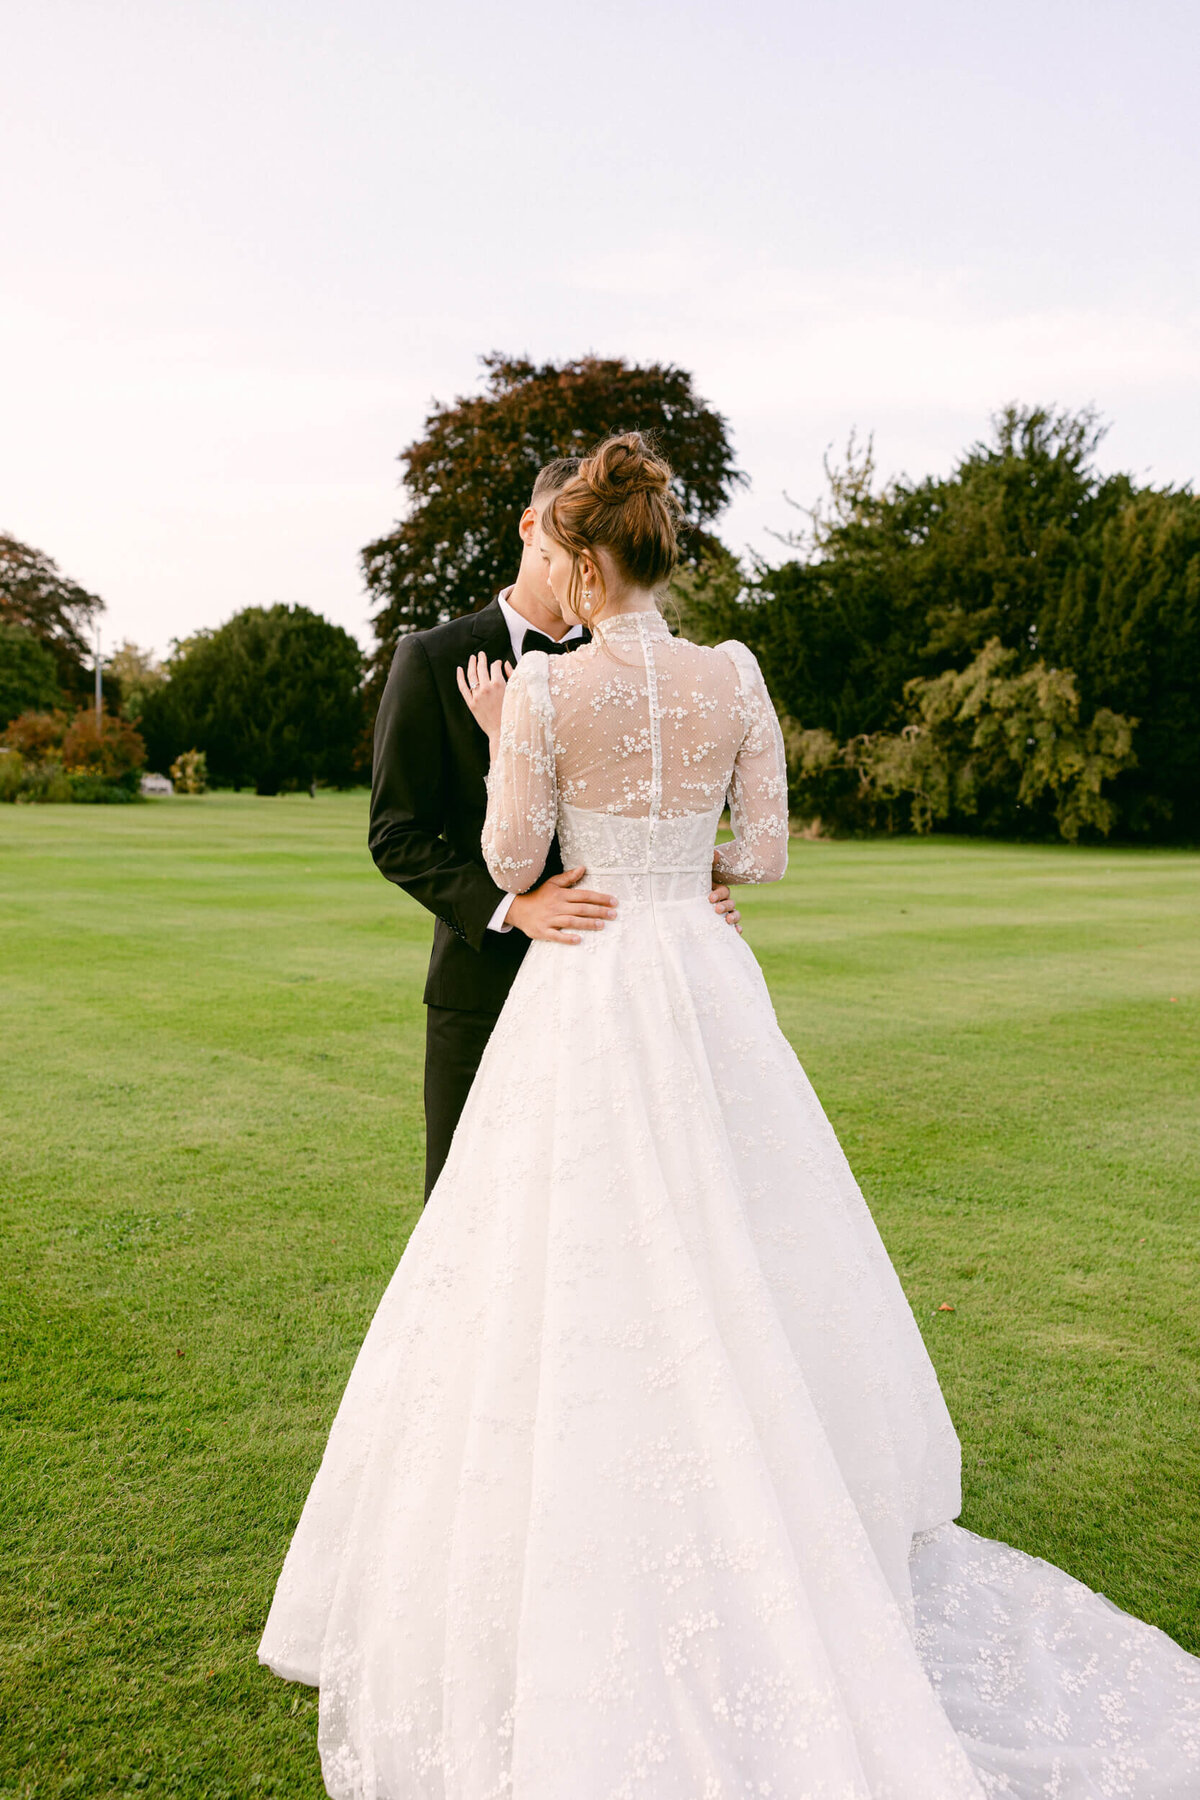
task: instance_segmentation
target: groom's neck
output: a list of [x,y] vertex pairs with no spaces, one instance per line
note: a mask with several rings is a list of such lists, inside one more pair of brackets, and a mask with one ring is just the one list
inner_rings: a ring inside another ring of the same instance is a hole
[[569,625],[558,612],[551,609],[538,595],[532,583],[524,582],[519,573],[516,583],[506,598],[509,606],[534,628],[555,641],[559,641],[569,629]]

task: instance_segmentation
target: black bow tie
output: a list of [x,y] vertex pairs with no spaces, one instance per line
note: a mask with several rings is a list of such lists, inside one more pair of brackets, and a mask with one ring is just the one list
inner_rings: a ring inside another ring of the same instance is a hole
[[567,654],[581,646],[584,641],[583,635],[557,641],[531,627],[526,632],[522,640],[521,651],[522,656],[534,650],[553,655]]

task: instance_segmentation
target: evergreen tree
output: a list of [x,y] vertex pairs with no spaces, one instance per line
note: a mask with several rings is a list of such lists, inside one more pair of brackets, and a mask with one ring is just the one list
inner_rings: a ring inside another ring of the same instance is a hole
[[1200,497],[1187,490],[1138,490],[1122,479],[1119,503],[1096,525],[1083,558],[1046,605],[1038,625],[1046,656],[1077,673],[1081,694],[1090,705],[1110,707],[1136,717],[1137,768],[1124,775],[1115,790],[1126,827],[1194,838],[1200,835]]
[[178,645],[167,666],[168,681],[145,694],[140,725],[154,767],[165,769],[183,752],[195,749],[206,753],[209,779],[223,785],[253,785],[260,795],[322,782],[346,786],[352,782],[363,720],[362,654],[353,636],[306,608],[281,605],[244,609],[215,631],[199,633]]

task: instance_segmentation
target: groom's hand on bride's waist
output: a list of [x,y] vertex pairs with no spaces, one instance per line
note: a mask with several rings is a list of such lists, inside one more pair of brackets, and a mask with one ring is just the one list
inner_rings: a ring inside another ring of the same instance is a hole
[[[612,896],[577,886],[587,871],[582,866],[553,876],[528,893],[515,896],[506,914],[505,924],[521,931],[531,939],[573,944],[581,942],[581,932],[602,930],[605,922],[617,917],[617,900]],[[740,914],[734,905],[727,887],[719,886],[710,891],[710,902],[729,925],[741,933]]]
[[725,886],[715,886],[710,894],[709,899],[719,915],[741,935],[740,913],[732,900],[729,888]]
[[533,939],[578,945],[581,932],[602,930],[605,922],[616,918],[617,901],[613,896],[577,887],[587,870],[579,867],[551,877],[528,893],[515,896],[507,912],[505,922]]

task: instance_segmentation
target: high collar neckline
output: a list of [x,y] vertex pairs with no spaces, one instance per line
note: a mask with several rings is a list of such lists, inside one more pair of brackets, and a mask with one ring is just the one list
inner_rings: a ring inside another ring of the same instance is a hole
[[616,614],[609,618],[600,617],[593,627],[594,632],[606,641],[621,641],[626,642],[649,639],[661,639],[671,636],[670,627],[656,608]]

